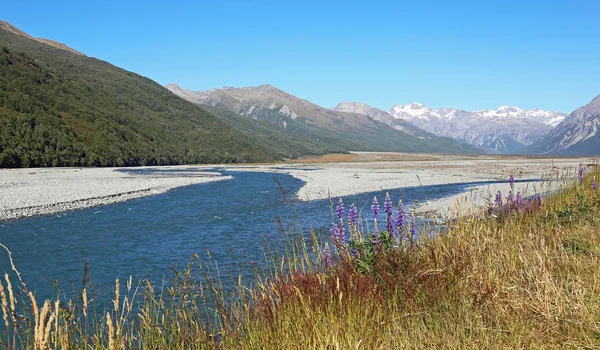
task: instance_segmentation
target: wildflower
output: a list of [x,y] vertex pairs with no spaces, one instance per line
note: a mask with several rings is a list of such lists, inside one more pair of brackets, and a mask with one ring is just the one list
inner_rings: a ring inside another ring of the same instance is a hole
[[392,213],[392,202],[390,198],[389,193],[386,192],[386,195],[384,203],[384,211],[389,215],[393,214]]
[[579,165],[578,174],[578,179],[579,183],[583,183],[583,177],[584,169],[583,164],[581,164]]
[[531,204],[529,200],[528,199],[524,199],[523,202],[523,211],[526,213],[530,213],[531,211]]
[[404,211],[402,202],[400,201],[398,204],[398,210],[396,216],[395,223],[396,231],[398,238],[399,236],[400,238],[404,231],[405,221],[405,211]]
[[348,222],[349,226],[354,227],[358,226],[357,225],[357,222],[358,212],[356,207],[354,203],[353,203],[350,208],[348,212]]
[[378,224],[377,226],[378,220],[378,216],[380,208],[376,197],[374,197],[371,207],[374,217],[374,234],[378,234]]
[[592,190],[597,191],[598,191],[599,188],[597,180],[594,178],[591,185]]
[[498,191],[495,198],[495,202],[496,207],[501,208],[503,205],[503,197],[501,191]]
[[507,205],[511,206],[514,201],[514,195],[512,191],[510,191],[507,197]]
[[342,199],[343,198],[340,198],[338,204],[336,208],[336,215],[338,218],[338,219],[342,220],[344,213],[344,205]]
[[332,266],[333,264],[333,258],[331,252],[327,243],[325,243],[325,247],[322,254],[322,261],[325,267],[328,268]]
[[387,216],[387,221],[386,228],[388,232],[389,232],[391,236],[394,236],[393,217],[393,211],[392,207],[393,205],[388,192],[387,194],[386,192],[386,196],[384,204],[384,211],[386,212]]
[[381,248],[381,243],[379,239],[379,234],[375,233],[374,233],[371,238],[371,241],[374,246],[378,249]]
[[515,179],[514,175],[510,174],[512,175],[509,175],[509,182],[511,190],[511,191],[514,190],[514,183]]
[[521,192],[518,192],[516,196],[515,205],[516,203],[517,208],[522,208],[523,202],[523,198]]
[[372,213],[373,211],[374,219],[377,220],[378,218],[378,216],[380,208],[376,197],[374,197],[371,207]]
[[330,229],[331,233],[332,240],[335,246],[339,247],[343,246],[345,239],[345,231],[344,227],[337,224],[333,224],[333,227]]

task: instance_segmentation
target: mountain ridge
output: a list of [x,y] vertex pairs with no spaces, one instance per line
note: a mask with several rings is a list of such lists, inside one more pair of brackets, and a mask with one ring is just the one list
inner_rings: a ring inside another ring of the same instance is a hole
[[27,39],[34,40],[47,45],[63,50],[73,53],[78,55],[85,56],[84,54],[62,43],[49,39],[41,38],[37,38],[33,37],[25,32],[5,21],[0,20],[0,29],[7,31],[19,36],[23,37]]
[[501,106],[494,110],[479,110],[472,112],[457,108],[445,108],[433,109],[423,104],[415,102],[407,105],[394,105],[388,112],[395,117],[406,120],[423,129],[436,135],[449,137],[466,142],[492,153],[510,154],[519,152],[539,139],[564,119],[565,114],[554,111],[546,111],[539,109],[525,110],[512,106]]
[[292,124],[297,132],[322,137],[330,137],[348,150],[381,151],[433,152],[452,153],[476,152],[476,149],[456,142],[447,138],[439,138],[402,121],[394,121],[399,127],[395,128],[373,118],[357,113],[349,113],[332,110],[315,104],[309,101],[292,95],[269,84],[236,88],[226,87],[201,91],[193,91],[185,89],[176,84],[172,83],[165,86],[174,93],[192,102],[213,107],[219,107],[255,120],[266,120],[278,125],[285,130]]
[[597,95],[592,101],[569,114],[564,120],[540,139],[526,149],[527,153],[534,154],[572,156],[584,156],[600,155],[600,95]]

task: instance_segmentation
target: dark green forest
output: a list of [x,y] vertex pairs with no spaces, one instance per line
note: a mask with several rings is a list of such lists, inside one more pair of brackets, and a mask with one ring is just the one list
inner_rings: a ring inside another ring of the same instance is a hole
[[[250,126],[241,116],[218,117],[189,102],[185,101],[151,80],[96,59],[73,54],[0,30],[0,167],[91,166],[171,165],[176,164],[249,162],[278,160],[284,157],[296,157],[308,154],[320,154],[342,150],[316,141],[296,140],[274,127],[259,124]],[[251,135],[262,130],[258,136]]]

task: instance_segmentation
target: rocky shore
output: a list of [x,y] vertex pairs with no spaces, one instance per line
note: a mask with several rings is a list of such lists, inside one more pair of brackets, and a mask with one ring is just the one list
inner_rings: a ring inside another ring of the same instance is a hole
[[[119,171],[124,169],[106,168],[54,168],[32,169],[0,169],[0,221],[16,219],[25,217],[50,214],[110,204],[162,193],[178,187],[222,180],[230,179],[230,176],[222,176],[218,173],[205,171],[198,167],[175,167],[186,172],[168,172],[142,171],[149,168],[135,168],[135,172]],[[175,169],[173,167],[160,167],[161,170]]]

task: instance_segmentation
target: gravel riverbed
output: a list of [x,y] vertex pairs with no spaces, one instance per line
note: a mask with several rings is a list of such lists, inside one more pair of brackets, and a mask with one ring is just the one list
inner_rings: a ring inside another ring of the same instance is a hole
[[[114,168],[50,168],[28,169],[0,169],[0,221],[15,219],[24,217],[49,214],[121,202],[137,198],[163,193],[177,187],[230,179],[230,176],[222,176],[218,173],[204,171],[198,167],[160,167],[166,170],[175,168],[186,169],[185,173],[176,172],[167,174],[163,172],[144,174],[118,171]],[[134,170],[144,169],[139,167]]]
[[[598,158],[585,157],[577,158],[537,158],[494,156],[462,156],[356,152],[352,154],[361,161],[342,162],[294,163],[263,165],[225,166],[223,170],[272,172],[289,174],[306,182],[296,195],[301,200],[315,200],[347,196],[360,193],[407,187],[506,180],[511,173],[519,180],[538,180],[555,176],[561,173],[570,172],[574,175],[579,164],[589,165],[598,163]],[[177,187],[230,179],[218,173],[204,171],[213,166],[184,166],[160,167],[164,172],[119,171],[115,168],[50,168],[28,169],[0,169],[0,221],[38,215],[42,215],[109,204],[162,193]],[[498,185],[491,187],[479,186],[466,194],[454,196],[439,200],[422,203],[416,210],[424,212],[436,211],[441,214],[447,214],[457,200],[468,201],[471,207],[482,205],[489,198],[489,194],[501,189],[506,193],[506,186]],[[143,170],[145,167],[137,167],[130,170]]]

